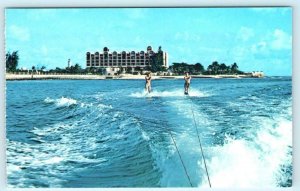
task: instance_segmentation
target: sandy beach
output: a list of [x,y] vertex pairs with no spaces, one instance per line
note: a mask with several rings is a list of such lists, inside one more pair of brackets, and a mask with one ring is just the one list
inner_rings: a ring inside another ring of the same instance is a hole
[[[126,79],[130,80],[143,79],[146,77],[143,75],[138,75],[124,74],[116,76],[95,75],[90,75],[70,74],[38,74],[34,75],[26,74],[11,74],[7,73],[6,76],[6,80],[51,80],[49,79],[56,80],[94,80],[115,79]],[[194,78],[250,78],[253,76],[249,75],[191,75],[193,79]],[[179,79],[183,78],[183,76],[152,76],[152,79]]]

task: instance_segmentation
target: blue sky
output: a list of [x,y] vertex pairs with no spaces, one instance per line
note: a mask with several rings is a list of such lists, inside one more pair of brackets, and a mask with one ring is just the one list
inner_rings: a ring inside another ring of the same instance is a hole
[[19,67],[30,68],[34,65],[40,67],[44,65],[49,69],[57,67],[66,68],[69,57],[73,64],[78,63],[85,69],[85,56],[87,51],[95,52],[102,51],[104,46],[109,47],[110,51],[134,50],[138,51],[145,50],[148,45],[152,46],[155,51],[162,45],[162,50],[169,52],[169,64],[176,62],[186,62],[192,64],[199,62],[206,67],[214,61],[228,65],[236,62],[242,71],[263,71],[268,75],[292,75],[292,9],[287,7],[278,8],[126,8],[77,8],[43,9],[6,9],[6,21],[5,25],[6,43],[6,51],[13,51],[18,50],[20,58]]

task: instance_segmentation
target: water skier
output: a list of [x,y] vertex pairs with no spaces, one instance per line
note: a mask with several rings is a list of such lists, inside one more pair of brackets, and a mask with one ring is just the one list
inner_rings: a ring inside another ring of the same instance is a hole
[[184,86],[184,94],[187,95],[189,94],[189,90],[191,78],[191,75],[190,77],[188,72],[186,72],[184,78],[185,81]]
[[146,83],[145,81],[145,91],[149,93],[151,92],[151,73],[150,72],[146,74],[148,75],[145,76]]

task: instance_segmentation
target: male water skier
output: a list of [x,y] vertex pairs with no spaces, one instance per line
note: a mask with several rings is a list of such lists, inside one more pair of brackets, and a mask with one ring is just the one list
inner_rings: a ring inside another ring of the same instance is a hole
[[190,77],[188,72],[186,72],[184,78],[185,81],[184,86],[184,94],[187,95],[189,94],[189,90],[191,78],[191,75]]
[[145,84],[145,92],[146,90],[149,94],[151,91],[151,73],[150,72],[146,74],[148,75],[145,76],[146,83]]

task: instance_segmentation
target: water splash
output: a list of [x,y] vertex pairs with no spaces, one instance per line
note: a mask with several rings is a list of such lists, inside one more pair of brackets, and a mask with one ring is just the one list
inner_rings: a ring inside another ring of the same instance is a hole
[[[130,97],[142,98],[143,97],[185,97],[183,90],[179,89],[175,89],[177,90],[169,91],[159,91],[155,90],[150,93],[148,93],[145,91],[136,92],[131,94],[130,93]],[[190,90],[189,95],[189,96],[196,97],[208,97],[211,95],[206,92],[204,92],[197,90]]]
[[[258,131],[254,140],[239,139],[235,139],[232,137],[227,137],[224,145],[207,148],[206,151],[210,153],[210,158],[208,164],[212,185],[219,188],[224,187],[248,188],[259,187],[272,187],[280,185],[279,181],[286,178],[281,176],[289,176],[289,174],[279,173],[283,165],[287,166],[291,164],[291,155],[289,154],[292,144],[292,122],[285,119],[281,118],[275,122],[266,120],[262,123],[263,127],[262,129]],[[198,185],[200,186],[207,187],[208,185],[205,179]]]

